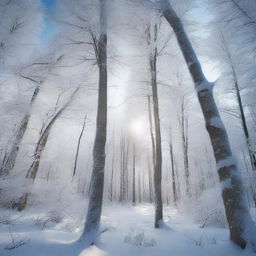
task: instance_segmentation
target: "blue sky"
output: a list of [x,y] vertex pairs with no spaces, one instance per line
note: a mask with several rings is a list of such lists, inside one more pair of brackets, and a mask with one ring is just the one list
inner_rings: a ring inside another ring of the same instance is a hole
[[54,24],[51,20],[47,14],[52,11],[54,10],[55,6],[55,0],[42,0],[42,2],[44,6],[45,17],[44,19],[45,25],[42,34],[42,42],[46,42],[50,39],[51,39],[54,34],[56,33],[56,29],[54,28]]
[[55,3],[55,0],[42,0],[42,1],[47,8],[51,8],[54,7]]

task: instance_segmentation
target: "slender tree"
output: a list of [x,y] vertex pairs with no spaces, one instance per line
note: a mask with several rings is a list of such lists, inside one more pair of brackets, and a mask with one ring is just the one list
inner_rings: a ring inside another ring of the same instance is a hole
[[134,206],[136,203],[136,184],[135,180],[136,181],[135,177],[136,173],[136,154],[135,141],[133,141],[133,150],[132,165],[132,202]]
[[182,137],[183,156],[184,163],[185,177],[186,190],[186,194],[189,195],[190,191],[190,174],[189,170],[188,151],[188,117],[186,113],[186,103],[184,94],[182,98],[181,109],[181,124],[180,122]]
[[147,155],[148,169],[148,177],[149,185],[148,183],[149,187],[149,202],[152,203],[153,201],[153,188],[152,173],[152,162],[149,156],[149,154]]
[[244,107],[245,109],[245,105],[241,94],[242,89],[240,84],[239,83],[239,75],[237,71],[236,63],[233,55],[232,50],[229,45],[228,39],[221,31],[220,34],[220,43],[224,52],[226,56],[226,60],[227,64],[229,67],[234,86],[235,95],[239,111],[240,118],[243,131],[248,151],[252,169],[256,172],[256,158],[253,151],[252,150],[250,145],[251,137],[249,131],[247,122]]
[[119,201],[122,202],[126,200],[128,196],[128,170],[129,152],[129,137],[125,136],[125,134],[122,134],[120,140],[121,140],[120,143],[120,194]]
[[76,153],[75,157],[74,170],[73,168],[72,181],[76,173],[77,165],[78,158],[81,142],[81,140],[85,129],[86,119],[87,119],[86,116],[87,115],[85,115],[82,127],[78,140]]
[[111,169],[111,173],[110,190],[110,200],[112,203],[114,196],[115,187],[114,178],[114,172],[115,168],[114,170],[115,164],[115,135],[114,130],[113,128],[112,144],[113,142],[112,149],[112,154]]
[[[26,75],[21,72],[19,74],[21,78],[29,81],[35,84],[35,88],[32,95],[28,112],[25,115],[18,126],[18,127],[13,137],[10,151],[8,153],[5,158],[5,159],[2,164],[0,170],[0,174],[3,174],[8,175],[15,165],[16,159],[18,155],[19,149],[21,145],[24,136],[26,132],[31,115],[31,111],[40,91],[40,89],[46,77],[46,75],[42,76],[44,77],[39,76],[39,80],[37,75],[35,78],[32,74]],[[43,74],[42,69],[48,69],[47,73],[49,73],[56,65],[60,63],[60,62],[64,55],[60,55],[56,60],[40,60],[40,59],[36,61],[30,65],[28,66],[36,66],[40,69]],[[35,72],[34,68],[30,73]]]
[[[157,43],[158,27],[157,23],[152,24],[154,25],[148,27],[148,43],[150,50],[149,62],[151,78],[152,99],[153,107],[153,115],[155,138],[154,138],[153,149],[155,144],[155,153],[154,168],[154,184],[155,218],[155,227],[159,229],[162,219],[163,221],[163,216],[162,193],[162,157],[161,134],[160,118],[159,109],[158,95],[157,80],[157,60],[158,54]],[[150,105],[149,108],[150,110]]]
[[[41,130],[40,136],[35,149],[33,156],[33,161],[26,175],[26,178],[32,180],[33,182],[36,178],[38,171],[40,163],[41,158],[45,148],[51,130],[55,123],[65,110],[70,104],[79,90],[81,88],[79,87],[74,90],[71,96],[68,100],[53,116],[42,131]],[[22,211],[26,208],[28,199],[29,197],[29,193],[27,192],[20,197],[18,204],[18,211]]]
[[[176,181],[175,172],[174,158],[173,145],[172,140],[172,136],[170,133],[170,141],[169,145],[171,161],[171,169],[172,183],[173,197],[175,207],[177,205],[178,197]],[[171,128],[170,131],[171,133]]]
[[97,238],[99,233],[99,229],[102,207],[104,180],[105,156],[105,149],[107,134],[107,9],[107,0],[100,0],[100,36],[97,44],[95,50],[98,62],[99,72],[99,80],[98,103],[97,111],[96,132],[93,151],[93,166],[91,179],[91,183],[89,195],[89,200],[85,224],[84,227],[83,232],[79,240],[86,243],[93,243]]
[[[14,168],[19,149],[23,138],[27,128],[30,117],[30,112],[29,112],[27,113],[26,113],[19,125],[14,135],[13,143],[11,147],[10,151],[3,162],[0,170],[0,174],[3,175],[8,175],[13,168]],[[30,108],[32,108],[34,102],[39,92],[40,86],[37,84],[30,102]]]

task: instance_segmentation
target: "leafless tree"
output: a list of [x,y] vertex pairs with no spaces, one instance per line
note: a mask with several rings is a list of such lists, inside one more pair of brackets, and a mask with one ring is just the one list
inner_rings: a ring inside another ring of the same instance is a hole
[[93,243],[97,237],[99,233],[99,229],[102,207],[104,180],[105,156],[105,148],[107,136],[107,9],[107,0],[100,0],[100,36],[98,41],[94,43],[95,54],[96,54],[99,71],[99,80],[98,103],[97,111],[96,132],[93,151],[93,167],[91,179],[91,185],[89,195],[89,202],[87,212],[86,219],[84,227],[83,232],[79,240],[88,244]]
[[[239,170],[236,162],[232,154],[226,130],[221,120],[217,106],[213,97],[212,89],[214,84],[207,81],[203,73],[200,63],[187,35],[181,21],[172,7],[168,0],[161,0],[157,7],[161,12],[174,31],[179,45],[186,62],[197,91],[199,101],[206,123],[206,127],[210,137],[217,165],[220,182],[223,184],[222,196],[225,208],[229,226],[231,240],[233,241],[242,248],[246,248],[247,242],[255,247],[255,239],[246,237],[247,232],[253,228],[255,233],[255,227],[251,219],[248,207],[245,201],[245,195],[241,178],[241,174]],[[155,6],[155,3],[149,2]]]

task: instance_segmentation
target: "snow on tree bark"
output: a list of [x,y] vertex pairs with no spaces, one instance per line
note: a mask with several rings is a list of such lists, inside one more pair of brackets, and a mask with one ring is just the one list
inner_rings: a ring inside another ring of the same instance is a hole
[[52,128],[56,121],[61,115],[64,111],[69,105],[74,98],[78,91],[80,87],[78,87],[72,94],[68,101],[57,111],[45,128],[40,136],[39,140],[36,147],[34,154],[34,159],[32,164],[31,165],[29,170],[28,171],[26,176],[27,178],[35,180],[38,170],[40,162],[41,157],[48,139],[48,137],[50,133],[51,128]]
[[[57,119],[58,119],[74,98],[78,91],[79,91],[80,87],[77,87],[75,91],[74,91],[69,99],[55,114],[41,134],[34,152],[33,157],[33,161],[26,175],[26,178],[32,180],[33,182],[36,178],[38,171],[42,154],[43,154],[51,129],[55,123]],[[29,197],[29,193],[27,192],[20,197],[18,204],[18,211],[22,211],[26,208],[28,199]]]
[[94,143],[93,154],[93,167],[91,179],[91,183],[89,195],[89,201],[85,224],[82,235],[80,238],[80,241],[92,243],[95,241],[98,235],[102,208],[104,181],[105,155],[105,149],[107,129],[107,27],[106,0],[100,0],[100,24],[101,32],[97,47],[98,53],[99,80],[98,103],[97,115],[96,128],[96,134]]
[[206,123],[206,128],[209,134],[215,157],[217,164],[218,173],[220,182],[225,184],[222,191],[222,195],[229,227],[231,240],[244,249],[249,244],[255,247],[255,238],[252,238],[253,234],[249,234],[252,230],[255,232],[255,226],[251,219],[248,207],[245,201],[245,196],[241,176],[236,163],[232,155],[227,133],[220,117],[212,92],[213,84],[207,81],[202,71],[200,63],[188,38],[181,21],[167,0],[161,0],[160,10],[167,21],[173,29],[176,35],[177,40],[186,62],[197,91],[199,101]]
[[[22,140],[27,129],[28,124],[30,117],[30,112],[26,114],[22,120],[14,136],[14,141],[11,147],[11,149],[4,162],[2,166],[1,167],[0,174],[3,175],[8,175],[13,168],[14,168],[19,149],[22,142]],[[35,101],[40,89],[40,85],[38,85],[35,89],[33,95],[31,99],[30,106],[32,108],[34,101]]]

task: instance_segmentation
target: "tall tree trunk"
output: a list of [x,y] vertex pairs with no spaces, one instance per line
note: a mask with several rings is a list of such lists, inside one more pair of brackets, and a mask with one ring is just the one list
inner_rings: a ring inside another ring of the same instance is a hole
[[110,199],[111,203],[113,201],[114,191],[115,184],[114,183],[114,175],[115,159],[115,136],[114,131],[113,129],[112,144],[113,142],[112,149],[112,156],[111,171],[111,177],[110,192]]
[[182,115],[181,122],[182,137],[183,155],[184,162],[185,178],[186,190],[186,194],[189,195],[190,191],[190,180],[189,182],[190,176],[189,170],[188,153],[188,118],[185,113],[185,97],[183,97],[182,105],[181,110]]
[[148,170],[148,177],[149,185],[148,183],[149,187],[149,202],[152,203],[153,201],[153,191],[152,176],[152,160],[151,162],[150,158],[148,153],[147,159],[148,165],[147,164]]
[[114,155],[112,155],[112,159],[111,170],[111,177],[110,192],[110,200],[111,202],[113,201],[113,197],[114,191],[113,193],[114,189]]
[[157,24],[154,24],[153,35],[149,36],[153,39],[150,46],[154,48],[152,49],[150,57],[150,64],[151,82],[153,102],[154,123],[155,133],[155,158],[154,178],[154,182],[155,214],[155,228],[159,228],[163,218],[162,193],[161,188],[162,190],[162,160],[161,137],[160,120],[159,111],[158,94],[157,83],[156,71],[157,59],[157,50],[156,46],[157,34],[158,33],[157,28]]
[[86,220],[83,231],[80,241],[89,242],[94,242],[97,238],[99,233],[99,229],[102,207],[104,183],[105,155],[105,149],[107,133],[107,23],[106,0],[100,0],[100,28],[101,34],[98,43],[98,55],[99,77],[98,105],[97,113],[96,130],[96,134],[94,143],[93,154],[93,166],[91,180],[91,187],[90,189],[88,209],[87,211]]
[[[156,158],[155,155],[156,154],[155,149],[155,140],[153,130],[152,112],[151,109],[151,97],[149,96],[147,97],[148,103],[148,109],[149,121],[150,135],[152,147],[152,158],[153,170],[154,172]],[[152,173],[150,160],[148,159],[149,180],[150,196],[150,202],[153,202],[153,191],[154,189],[152,183]]]
[[125,195],[125,142],[124,135],[122,135],[120,145],[120,194],[119,201],[122,202],[124,201]]
[[233,241],[242,248],[245,248],[248,242],[255,247],[255,238],[250,237],[249,230],[253,229],[255,235],[255,226],[252,221],[246,201],[241,178],[241,174],[234,158],[233,158],[227,133],[219,114],[212,92],[213,84],[207,81],[202,71],[201,66],[184,29],[183,25],[179,18],[167,0],[161,0],[161,12],[173,29],[193,80],[197,91],[199,101],[206,123],[206,128],[210,137],[218,169],[219,178],[223,186],[222,189],[222,195],[229,227],[231,240]]
[[177,206],[177,200],[178,200],[176,184],[175,172],[174,161],[174,157],[173,150],[172,139],[170,139],[169,149],[170,149],[171,165],[171,171],[172,181],[172,185],[173,195],[174,205]]
[[135,171],[136,167],[136,155],[135,144],[135,140],[133,143],[133,158],[132,163],[133,167],[132,178],[133,179],[132,184],[132,202],[134,206],[136,203],[136,192],[135,188],[136,186],[135,179],[136,169]]
[[152,158],[153,166],[155,166],[156,156],[155,141],[153,129],[152,110],[151,112],[151,97],[149,96],[147,97],[148,101],[148,108],[149,122],[150,134],[152,146]]
[[141,190],[141,174],[142,173],[138,172],[138,200],[140,205],[142,201]]
[[[13,143],[11,146],[11,150],[10,151],[6,157],[0,170],[0,175],[8,175],[13,168],[14,168],[19,149],[23,138],[25,133],[27,129],[28,124],[30,117],[30,112],[28,112],[24,117],[21,122],[14,136]],[[32,108],[33,104],[37,97],[40,89],[40,85],[37,85],[37,86],[34,91],[30,104],[30,108]]]
[[128,169],[129,151],[129,139],[124,135],[122,135],[120,145],[120,194],[119,201],[122,202],[128,199]]
[[129,176],[128,172],[128,168],[129,154],[129,137],[127,137],[126,148],[125,147],[124,163],[124,198],[127,202],[128,198],[128,176]]

